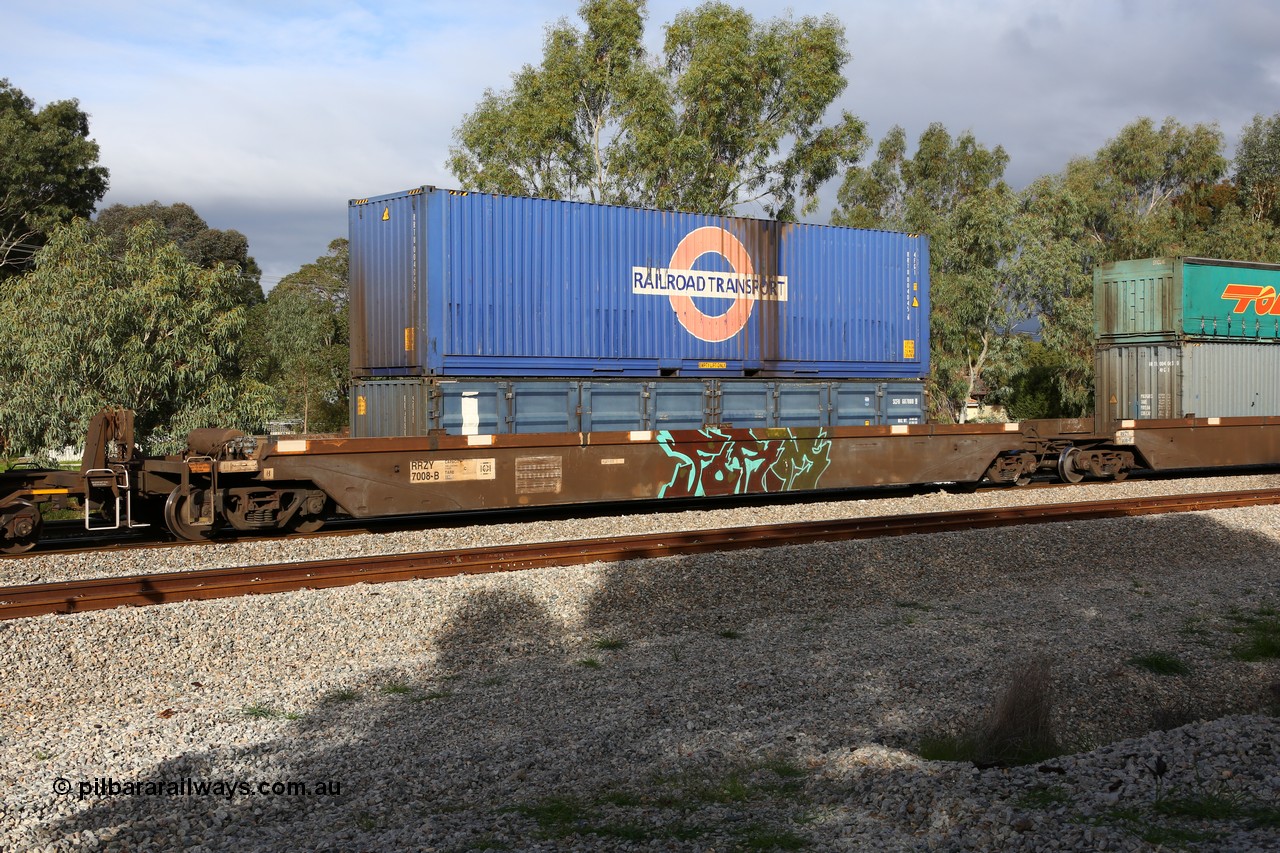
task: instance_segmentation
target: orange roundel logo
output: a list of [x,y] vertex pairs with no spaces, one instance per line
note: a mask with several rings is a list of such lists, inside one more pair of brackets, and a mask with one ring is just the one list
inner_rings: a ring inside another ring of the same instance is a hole
[[[754,276],[754,267],[746,248],[739,239],[724,229],[716,226],[703,226],[689,233],[682,239],[672,256],[669,267],[678,270],[692,270],[695,262],[704,255],[709,253],[720,254],[739,276]],[[723,314],[709,315],[703,312],[688,295],[672,294],[668,299],[681,325],[695,337],[708,342],[720,342],[734,336],[747,324],[756,299],[748,295],[737,298]]]

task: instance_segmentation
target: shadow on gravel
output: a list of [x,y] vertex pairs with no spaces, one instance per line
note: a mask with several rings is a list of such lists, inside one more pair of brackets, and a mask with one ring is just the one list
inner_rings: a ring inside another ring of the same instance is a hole
[[[154,837],[154,849],[205,844],[211,849],[351,849],[524,850],[537,849],[825,849],[835,842],[833,825],[863,825],[882,845],[918,846],[923,819],[901,822],[881,812],[875,789],[862,784],[853,751],[869,743],[911,749],[924,734],[982,713],[1014,658],[1040,652],[1054,659],[1060,725],[1085,732],[1081,746],[1145,732],[1162,703],[1184,700],[1211,713],[1256,710],[1258,694],[1277,677],[1277,663],[1246,664],[1232,659],[1231,615],[1280,601],[1274,541],[1197,516],[1163,516],[1131,521],[1055,525],[1051,534],[1033,537],[1016,528],[970,534],[876,540],[836,548],[810,547],[614,565],[604,569],[581,609],[565,613],[566,590],[519,574],[492,585],[479,580],[465,603],[440,624],[420,626],[422,653],[393,670],[374,670],[290,720],[263,710],[244,720],[254,741],[185,754],[128,779],[164,783],[305,784],[306,796],[231,789],[222,796],[107,796],[56,828],[54,839],[91,830],[103,845],[148,849],[124,838]],[[1153,650],[1186,658],[1191,674],[1161,677],[1127,662]],[[1256,577],[1250,601],[1237,600],[1238,583],[1224,574],[1191,575],[1187,565],[1215,566]],[[929,767],[893,773],[900,789],[924,774],[951,772]]]

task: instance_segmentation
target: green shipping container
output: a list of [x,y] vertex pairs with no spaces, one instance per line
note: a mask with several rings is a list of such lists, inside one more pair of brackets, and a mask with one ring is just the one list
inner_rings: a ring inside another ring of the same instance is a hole
[[1095,269],[1094,276],[1095,334],[1098,340],[1128,343],[1226,339],[1280,341],[1280,265],[1197,258],[1155,258],[1107,263]]

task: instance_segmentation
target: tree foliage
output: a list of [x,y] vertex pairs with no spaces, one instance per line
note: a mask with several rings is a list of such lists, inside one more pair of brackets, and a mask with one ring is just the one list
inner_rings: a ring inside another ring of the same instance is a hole
[[594,202],[621,203],[631,199],[620,161],[630,127],[626,127],[632,102],[654,96],[659,82],[655,71],[646,64],[643,43],[645,4],[631,0],[588,0],[579,8],[587,29],[578,32],[564,19],[549,27],[544,44],[544,60],[539,67],[527,65],[513,76],[511,89],[501,92],[486,90],[480,102],[455,131],[456,146],[451,151],[449,166],[465,187],[479,190],[553,198],[582,198]]
[[1169,117],[1158,128],[1150,118],[1141,118],[1125,126],[1092,157],[1072,160],[1061,174],[1040,178],[1023,191],[1017,225],[1019,252],[1015,269],[1021,301],[1033,308],[1043,341],[1056,358],[1052,396],[1063,415],[1081,415],[1092,409],[1093,357],[1092,274],[1099,264],[1124,259],[1241,250],[1238,208],[1224,200],[1219,182],[1229,166],[1222,152],[1222,135],[1216,126],[1199,124],[1188,127]]
[[211,426],[259,428],[270,406],[263,388],[240,377],[237,357],[247,309],[235,302],[234,268],[204,269],[188,261],[154,224],[148,222],[128,232],[123,254],[114,253],[111,243],[83,219],[54,229],[46,246],[36,255],[34,268],[0,291],[0,323],[8,331],[0,340],[0,374],[7,390],[0,402],[0,430],[15,449],[36,452],[80,442],[90,419],[101,407],[125,407],[135,410],[137,435],[156,449],[172,445],[194,427]]
[[348,421],[348,367],[349,363],[348,282],[349,253],[347,239],[336,239],[330,243],[327,253],[281,280],[262,305],[255,309],[248,338],[253,341],[250,357],[255,375],[271,386],[279,413],[298,420],[303,432],[340,430]]
[[1242,131],[1235,158],[1234,182],[1244,214],[1251,222],[1267,222],[1273,225],[1280,225],[1280,112],[1268,118],[1258,115]]
[[34,102],[5,79],[0,79],[0,278],[26,269],[38,248],[43,245],[51,229],[76,217],[88,217],[108,188],[108,169],[98,165],[99,146],[89,138],[89,121],[76,100],[55,101],[37,110]]
[[264,297],[260,286],[261,270],[256,261],[248,255],[248,240],[240,231],[213,229],[189,204],[177,203],[167,206],[154,202],[129,206],[121,204],[111,205],[100,212],[96,220],[97,227],[107,236],[114,251],[120,253],[124,251],[130,230],[145,222],[154,222],[168,239],[174,242],[187,260],[205,269],[213,269],[220,263],[236,268],[237,273],[236,291],[241,304],[252,305],[262,302]]
[[644,0],[585,0],[579,10],[586,29],[579,31],[564,19],[548,29],[541,66],[526,66],[514,75],[511,89],[499,93],[489,90],[457,129],[449,166],[465,187],[478,190],[729,214],[740,204],[757,203],[770,215],[788,220],[816,200],[818,187],[861,156],[866,144],[863,124],[847,112],[831,127],[822,124],[826,111],[847,85],[841,69],[849,60],[842,27],[834,17],[757,21],[746,12],[715,1],[681,13],[667,26],[663,56],[648,58],[642,42],[646,12]]
[[1013,353],[1008,341],[1016,324],[1026,317],[1025,305],[1017,298],[1008,269],[1017,247],[1013,226],[1017,199],[1002,177],[1009,158],[1001,147],[986,148],[969,132],[954,139],[942,124],[932,124],[921,134],[914,154],[907,158],[905,133],[899,126],[891,129],[879,146],[876,159],[867,166],[847,171],[832,222],[838,224],[922,232],[930,235],[931,307],[931,402],[938,417],[963,422],[968,398],[983,389]]

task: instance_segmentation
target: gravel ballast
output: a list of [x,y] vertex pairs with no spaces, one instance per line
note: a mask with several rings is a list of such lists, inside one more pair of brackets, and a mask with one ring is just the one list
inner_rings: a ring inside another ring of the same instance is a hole
[[[1280,602],[1280,507],[1024,527],[369,586],[0,622],[5,688],[0,763],[0,848],[20,850],[337,850],[1168,849],[1280,850],[1280,660],[1241,653],[1275,619]],[[933,511],[1053,500],[1043,491],[849,502],[812,511],[799,505],[648,517],[640,516],[362,537],[124,552],[95,561],[145,560],[155,570],[471,545],[838,515]],[[1009,769],[920,758],[921,743],[948,743],[977,729],[1014,674],[1036,660],[1048,667],[1059,755]],[[101,573],[80,554],[0,561],[9,578]],[[1078,500],[1207,489],[1198,482],[1109,484],[1069,491]],[[1230,489],[1274,487],[1277,477],[1226,480]]]

